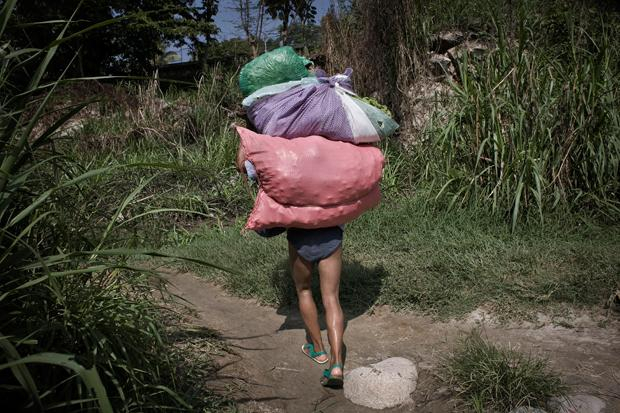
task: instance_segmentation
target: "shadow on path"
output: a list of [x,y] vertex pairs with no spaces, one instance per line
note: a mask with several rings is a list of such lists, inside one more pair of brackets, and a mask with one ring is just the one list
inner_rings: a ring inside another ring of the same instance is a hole
[[[345,318],[345,330],[348,321],[353,319],[367,312],[375,306],[381,290],[383,280],[388,274],[383,266],[366,267],[359,262],[344,259],[343,263],[340,287],[340,299]],[[272,286],[277,292],[278,300],[281,304],[276,313],[287,317],[278,330],[304,329],[304,324],[298,309],[295,288],[291,275],[288,260],[282,260],[274,269],[271,275]],[[325,329],[324,310],[320,297],[320,283],[318,271],[315,265],[312,280],[312,291],[319,310],[319,317],[322,331]]]

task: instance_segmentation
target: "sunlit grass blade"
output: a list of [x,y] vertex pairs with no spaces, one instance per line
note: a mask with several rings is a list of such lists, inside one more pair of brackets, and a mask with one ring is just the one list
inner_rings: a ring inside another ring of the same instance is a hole
[[120,215],[123,211],[136,197],[156,176],[153,176],[141,182],[124,198],[114,214],[111,218],[105,230],[102,235],[98,245],[95,250],[101,247],[105,243],[108,236],[114,227]]
[[32,363],[37,363],[60,366],[68,369],[76,373],[87,387],[89,391],[93,393],[97,398],[98,405],[101,413],[113,413],[112,407],[108,398],[106,390],[102,383],[98,373],[95,367],[88,369],[76,362],[74,356],[65,354],[53,353],[39,353],[23,357],[17,360],[6,363],[0,365],[0,370],[13,367],[26,365]]

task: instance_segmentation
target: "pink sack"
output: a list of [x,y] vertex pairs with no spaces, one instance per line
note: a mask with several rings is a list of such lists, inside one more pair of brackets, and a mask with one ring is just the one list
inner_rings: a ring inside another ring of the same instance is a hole
[[258,134],[244,128],[236,127],[241,139],[241,147],[245,158],[251,161],[256,168],[261,187],[246,227],[253,230],[274,227],[320,228],[349,222],[379,203],[381,198],[379,186],[384,161],[380,149],[370,146],[358,146],[345,142],[333,141],[317,136],[292,139],[287,139]]
[[319,136],[312,136],[294,139],[287,139],[254,133],[247,129],[238,126],[237,130],[241,138],[241,146],[246,159],[250,160],[256,168],[262,189],[273,199],[282,204],[300,206],[316,205],[321,206],[339,205],[357,200],[372,191],[381,178],[384,159],[380,150],[372,146],[356,146],[346,142],[328,140]]
[[378,205],[381,199],[381,193],[378,183],[371,191],[360,199],[346,204],[330,206],[295,206],[279,204],[260,188],[258,194],[254,208],[246,224],[246,229],[255,230],[277,227],[296,228],[304,228],[308,229],[329,227],[347,223],[357,218],[365,211]]

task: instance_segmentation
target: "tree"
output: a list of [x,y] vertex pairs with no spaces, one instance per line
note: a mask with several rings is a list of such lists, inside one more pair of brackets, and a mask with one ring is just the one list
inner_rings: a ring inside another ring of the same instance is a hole
[[280,45],[287,44],[288,40],[289,28],[291,21],[296,17],[303,28],[308,23],[313,22],[316,15],[316,9],[313,5],[314,0],[265,0],[266,9],[272,19],[279,19],[282,23],[280,30]]
[[218,42],[211,43],[209,47],[209,62],[216,62],[224,68],[229,68],[233,70],[246,63],[252,58],[252,51],[249,44],[246,39],[240,38],[233,38]]
[[19,0],[16,7],[11,27],[16,27],[6,34],[14,48],[43,47],[61,31],[64,23],[29,26],[18,25],[38,21],[68,20],[74,13],[73,21],[67,34],[76,33],[92,24],[111,19],[117,19],[116,23],[78,36],[56,55],[48,74],[53,77],[66,68],[69,62],[68,75],[87,76],[109,74],[132,74],[143,75],[151,73],[164,52],[162,45],[173,43],[177,45],[189,45],[201,54],[217,29],[212,20],[217,10],[218,0],[205,0],[194,6],[194,0],[61,0],[52,2],[45,0]]
[[[175,35],[170,37],[175,38],[177,46],[189,45],[195,57],[204,64],[208,55],[209,46],[215,39],[212,37],[219,31],[215,25],[213,18],[217,13],[219,0],[201,0],[201,2],[195,2],[195,0],[182,0],[186,3],[181,14],[185,24],[178,25],[167,20],[176,27]],[[178,18],[173,21],[177,22]],[[189,37],[190,41],[186,41]]]
[[163,65],[181,61],[181,57],[177,52],[173,51],[169,51],[160,56],[159,64]]
[[291,0],[265,0],[266,9],[272,19],[279,19],[282,23],[280,30],[280,46],[281,46],[287,43],[289,21],[291,17],[292,11],[292,4]]
[[299,22],[294,22],[289,25],[288,43],[296,48],[304,47],[304,55],[309,55],[312,51],[316,51],[320,48],[321,40],[321,26],[314,24],[306,24],[303,28]]
[[258,43],[262,34],[263,24],[265,12],[265,0],[258,0],[254,2],[250,0],[237,0],[236,6],[233,8],[239,13],[239,23],[236,27],[243,31],[252,51],[252,56],[254,57],[258,56],[258,51],[259,47]]
[[308,34],[307,29],[309,24],[315,23],[316,13],[317,15],[317,10],[315,6],[313,6],[313,0],[293,0],[293,9],[298,23],[301,31],[301,35],[302,41],[306,55],[308,51]]

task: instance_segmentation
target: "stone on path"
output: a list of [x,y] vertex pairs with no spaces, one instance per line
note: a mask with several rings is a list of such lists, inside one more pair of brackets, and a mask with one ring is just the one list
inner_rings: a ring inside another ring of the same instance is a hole
[[563,398],[552,398],[549,403],[558,413],[600,413],[605,408],[606,404],[602,399],[594,396],[581,394],[579,395],[570,396]]
[[399,357],[385,359],[378,363],[363,367],[357,368],[345,374],[344,387],[344,394],[347,399],[356,404],[376,409],[382,409],[414,402],[410,395],[415,391],[418,374],[415,364],[410,360]]

